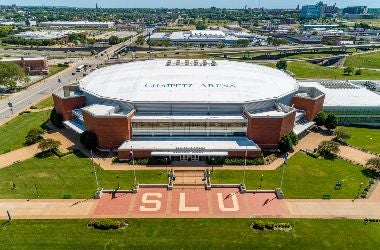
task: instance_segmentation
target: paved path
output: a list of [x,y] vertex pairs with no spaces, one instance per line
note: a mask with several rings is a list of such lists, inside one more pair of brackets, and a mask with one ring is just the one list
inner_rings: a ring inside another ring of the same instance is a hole
[[62,200],[24,200],[20,199],[10,200],[0,200],[0,218],[5,216],[8,209],[15,219],[48,219],[113,217],[140,218],[239,218],[266,217],[293,218],[347,218],[351,219],[364,218],[380,218],[380,186],[378,185],[369,199],[348,200],[338,199],[332,200],[310,199],[302,199],[280,200],[276,199],[273,193],[241,194],[234,188],[215,188],[210,191],[197,188],[174,189],[170,192],[163,188],[141,188],[137,194],[125,193],[113,194],[104,194],[100,200],[82,200],[76,199]]
[[0,154],[0,169],[11,165],[15,162],[18,161],[23,161],[33,157],[35,154],[39,152],[37,145],[38,144],[34,144],[34,145],[29,146],[9,152],[10,153]]
[[357,149],[352,147],[346,146],[341,146],[340,149],[339,156],[345,159],[350,160],[354,162],[363,166],[365,166],[368,159],[369,159],[375,156],[371,154]]

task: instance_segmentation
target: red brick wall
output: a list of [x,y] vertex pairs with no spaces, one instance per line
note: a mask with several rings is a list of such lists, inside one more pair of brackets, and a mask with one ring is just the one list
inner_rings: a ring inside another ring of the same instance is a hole
[[[151,157],[151,151],[145,151],[133,150],[134,158],[146,158]],[[128,159],[130,158],[128,149],[127,151],[123,150],[124,151],[118,151],[118,155],[119,159]]]
[[303,110],[306,112],[305,118],[310,121],[312,121],[315,117],[315,116],[318,112],[322,111],[325,97],[325,95],[322,95],[322,96],[314,100],[315,99],[304,98],[296,96],[293,96],[292,100],[292,104],[293,104],[295,108]]
[[63,119],[64,120],[68,120],[72,119],[72,110],[74,109],[81,108],[85,106],[86,100],[84,96],[71,97],[65,98],[61,98],[53,94],[54,106],[58,114],[62,115]]
[[[235,157],[244,158],[246,153],[245,151],[228,151],[228,157]],[[261,151],[248,151],[247,153],[247,157],[250,158],[255,158],[260,156],[261,155]]]
[[292,131],[294,126],[295,117],[296,113],[292,112],[287,115],[287,116],[279,118],[269,118],[271,117],[265,118],[266,117],[258,118],[252,118],[248,117],[247,137],[252,140],[262,148],[267,149],[271,149],[276,148],[280,139],[283,135]]
[[98,146],[101,148],[106,149],[119,147],[124,141],[132,138],[131,118],[133,117],[133,114],[128,117],[95,117],[88,113],[84,111],[83,113],[84,123],[87,130],[92,132],[96,134],[98,139]]
[[47,71],[48,69],[48,65],[47,60],[24,60],[22,57],[21,59],[17,61],[12,61],[15,63],[19,65],[25,70],[28,72],[31,71]]

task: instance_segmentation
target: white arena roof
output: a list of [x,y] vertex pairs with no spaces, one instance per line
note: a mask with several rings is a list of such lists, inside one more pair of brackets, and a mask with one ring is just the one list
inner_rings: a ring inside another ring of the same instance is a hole
[[[337,86],[328,87],[324,86],[319,82],[299,82],[301,87],[314,87],[325,93],[324,107],[380,107],[380,95],[377,94],[365,88],[348,82],[329,81]],[[339,85],[348,86],[352,86],[352,88],[343,88]],[[330,83],[327,80],[323,82]]]
[[279,98],[298,90],[298,85],[297,81],[283,72],[275,69],[255,64],[229,61],[216,61],[214,67],[212,61],[194,60],[177,60],[173,59],[168,67],[168,60],[156,60],[142,61],[110,66],[99,69],[88,75],[80,81],[80,89],[101,98],[119,100],[137,103],[162,102],[195,103],[241,103]]

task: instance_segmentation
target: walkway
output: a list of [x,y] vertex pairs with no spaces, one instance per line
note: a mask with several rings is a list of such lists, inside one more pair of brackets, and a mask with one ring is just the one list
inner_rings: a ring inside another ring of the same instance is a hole
[[169,191],[163,188],[141,188],[137,194],[125,193],[113,194],[104,194],[100,200],[81,200],[77,199],[61,200],[48,199],[44,200],[0,200],[0,217],[6,217],[6,210],[10,211],[14,219],[65,219],[107,217],[144,218],[241,218],[264,217],[293,218],[346,218],[350,219],[365,218],[380,218],[380,185],[378,185],[369,199],[359,199],[354,201],[347,199],[326,200],[316,199],[302,199],[280,200],[276,199],[273,193],[241,194],[234,188],[215,188],[210,191],[197,188],[180,188]]
[[29,146],[9,152],[4,154],[0,154],[0,169],[11,165],[15,162],[18,161],[23,161],[32,158],[35,154],[39,152],[37,145],[38,144],[34,144],[34,145]]

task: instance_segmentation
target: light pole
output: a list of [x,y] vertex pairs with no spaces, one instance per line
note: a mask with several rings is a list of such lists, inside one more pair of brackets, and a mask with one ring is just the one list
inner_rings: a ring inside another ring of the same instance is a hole
[[353,201],[354,201],[359,197],[361,189],[363,185],[363,183],[361,182],[359,187],[358,192],[356,196]]
[[167,170],[168,165],[167,161],[167,157],[165,157],[166,167],[166,172],[168,172],[168,168]]
[[263,175],[264,174],[261,174],[260,185],[259,189],[263,188],[262,187]]
[[99,186],[97,174],[95,165],[94,163],[93,152],[92,150],[90,151],[92,162],[92,164],[94,172],[96,183],[97,191],[99,188]]
[[118,186],[117,185],[118,189],[117,187],[118,191],[120,188],[119,176],[117,176]]
[[287,162],[288,157],[288,153],[287,151],[284,155],[284,162],[281,180],[280,187],[281,191],[282,190],[284,175],[285,170]]
[[247,156],[247,145],[246,147],[245,156],[244,165],[243,180],[243,184],[245,188],[245,184],[246,170]]

